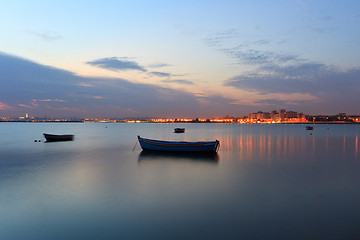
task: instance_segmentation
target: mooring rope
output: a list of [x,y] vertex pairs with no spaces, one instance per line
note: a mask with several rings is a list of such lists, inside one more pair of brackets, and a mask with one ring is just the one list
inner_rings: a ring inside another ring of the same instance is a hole
[[137,145],[138,141],[139,140],[137,140],[133,149],[131,150],[134,151]]

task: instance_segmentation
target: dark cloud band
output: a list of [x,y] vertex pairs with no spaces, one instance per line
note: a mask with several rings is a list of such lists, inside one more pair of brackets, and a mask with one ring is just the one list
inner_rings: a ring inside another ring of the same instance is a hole
[[111,58],[104,58],[92,61],[86,62],[88,64],[102,68],[114,71],[125,70],[131,70],[146,71],[146,69],[138,64],[137,62],[126,60],[128,59],[113,57],[109,57]]

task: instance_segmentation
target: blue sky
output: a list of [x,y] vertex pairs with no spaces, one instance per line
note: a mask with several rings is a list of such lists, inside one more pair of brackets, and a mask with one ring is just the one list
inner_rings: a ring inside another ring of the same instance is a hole
[[0,2],[0,116],[33,115],[42,116],[115,117],[145,116],[172,117],[219,117],[227,115],[240,116],[256,111],[270,111],[282,108],[310,114],[334,114],[341,112],[360,114],[359,104],[360,100],[360,1],[308,1],[304,0],[264,1],[66,1],[37,1],[13,0]]

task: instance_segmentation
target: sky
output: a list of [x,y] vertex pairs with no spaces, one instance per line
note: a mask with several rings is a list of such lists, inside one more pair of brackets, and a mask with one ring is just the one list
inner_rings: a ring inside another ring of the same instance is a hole
[[229,116],[240,117],[252,112],[284,109],[311,114],[336,114],[341,112],[360,115],[360,1],[354,0],[337,1],[333,0],[242,0],[152,1],[138,0],[124,1],[116,0],[92,1],[1,0],[0,5],[0,116],[24,116],[26,112],[31,116],[44,117],[117,118],[136,117],[211,118]]

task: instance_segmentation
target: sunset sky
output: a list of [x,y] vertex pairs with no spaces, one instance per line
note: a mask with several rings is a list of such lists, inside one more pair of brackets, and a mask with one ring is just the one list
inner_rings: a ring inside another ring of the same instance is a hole
[[242,116],[252,112],[285,109],[311,114],[335,114],[342,112],[360,115],[360,1],[311,0],[249,0],[147,1],[143,0],[119,1],[78,1],[12,0],[0,2],[0,117],[23,115],[28,112],[30,116],[82,117],[203,117]]

